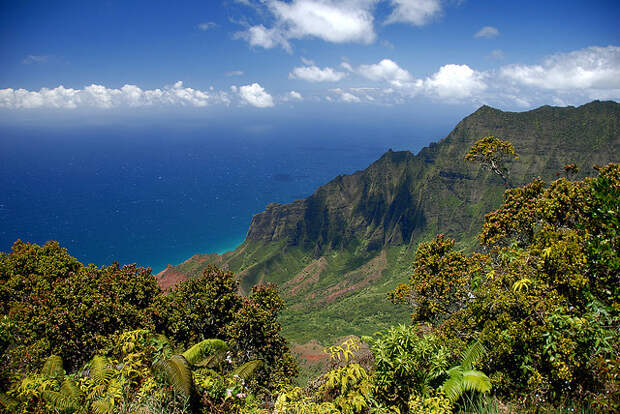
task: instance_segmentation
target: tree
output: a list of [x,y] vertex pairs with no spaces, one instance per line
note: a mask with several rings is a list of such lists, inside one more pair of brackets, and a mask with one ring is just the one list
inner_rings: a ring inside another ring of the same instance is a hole
[[[415,292],[415,304],[443,310],[443,318],[425,318],[446,341],[458,347],[477,339],[489,351],[481,363],[499,394],[524,397],[537,403],[559,401],[569,398],[585,401],[601,410],[615,411],[619,408],[620,395],[615,374],[619,365],[620,311],[620,234],[620,165],[612,164],[598,168],[599,176],[579,181],[557,180],[549,185],[537,179],[524,186],[507,190],[501,207],[486,216],[479,238],[487,254],[467,255],[463,252],[454,252],[450,243],[439,238],[432,243],[420,246],[410,283],[395,292]],[[451,298],[469,298],[456,310],[446,307]],[[440,289],[425,286],[426,279],[434,282]]]
[[493,136],[488,136],[479,140],[473,144],[469,151],[465,156],[465,160],[480,163],[485,168],[490,170],[501,177],[506,187],[509,187],[508,174],[508,170],[506,166],[506,162],[513,159],[519,159],[515,151],[513,146],[510,142],[502,140]]

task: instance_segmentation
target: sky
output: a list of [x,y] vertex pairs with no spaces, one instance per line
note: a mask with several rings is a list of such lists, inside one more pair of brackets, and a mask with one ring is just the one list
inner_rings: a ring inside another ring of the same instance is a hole
[[405,117],[412,113],[431,118],[446,112],[465,115],[484,103],[505,110],[525,110],[544,105],[579,105],[595,99],[620,101],[620,2],[612,1],[345,0],[291,0],[115,1],[0,1],[0,126],[20,120],[42,125],[51,124],[65,117],[80,119],[112,118],[223,117],[230,119],[250,113],[256,118],[304,113],[336,118],[341,114],[362,114],[391,110]]

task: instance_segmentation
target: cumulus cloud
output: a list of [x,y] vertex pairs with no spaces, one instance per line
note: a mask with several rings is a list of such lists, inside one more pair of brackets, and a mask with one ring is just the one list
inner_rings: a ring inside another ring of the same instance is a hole
[[436,96],[443,99],[458,100],[471,97],[478,94],[487,88],[483,79],[484,75],[476,71],[465,65],[448,64],[441,67],[439,71],[424,80],[422,84],[427,94]]
[[301,94],[295,91],[290,91],[289,95],[292,99],[299,100],[303,100],[303,98]]
[[302,101],[303,99],[302,95],[298,92],[293,90],[291,91],[290,91],[281,99],[284,101]]
[[235,33],[234,37],[246,40],[252,46],[262,47],[266,49],[270,49],[279,46],[290,52],[291,51],[291,47],[283,32],[277,28],[267,28],[261,24],[249,28],[247,31]]
[[347,75],[343,72],[339,72],[330,67],[326,67],[322,69],[314,65],[310,66],[296,67],[289,74],[289,78],[294,79],[299,79],[311,82],[335,82],[342,79]]
[[259,83],[254,83],[250,85],[245,85],[238,88],[240,97],[246,102],[251,105],[260,108],[273,107],[274,105],[273,97],[268,93],[265,90]]
[[391,0],[390,2],[393,7],[393,11],[387,19],[385,24],[398,23],[408,23],[417,26],[422,26],[428,23],[435,17],[441,13],[441,4],[440,0]]
[[473,96],[486,89],[483,74],[472,69],[466,65],[460,65],[450,64],[440,67],[437,72],[425,78],[417,79],[406,70],[402,68],[395,62],[389,59],[384,59],[376,64],[361,65],[354,69],[356,73],[370,80],[378,82],[384,82],[390,85],[390,92],[395,90],[402,94],[413,96],[420,94],[424,94],[428,96],[445,100],[459,100]]
[[482,28],[473,36],[476,38],[493,38],[498,36],[500,31],[496,28],[491,26],[486,26]]
[[66,88],[62,85],[52,89],[44,88],[38,91],[30,91],[23,89],[14,89],[10,88],[0,90],[0,107],[15,109],[24,108],[61,108],[72,109],[80,107],[111,108],[118,107],[167,106],[186,106],[203,107],[213,103],[228,103],[230,98],[224,93],[211,93],[191,88],[184,87],[182,81],[178,81],[174,85],[165,87],[161,89],[144,90],[135,85],[125,85],[119,89],[93,84],[80,89]]
[[410,83],[413,79],[412,75],[407,71],[401,68],[393,61],[389,59],[384,59],[376,64],[366,65],[362,65],[358,68],[357,72],[366,78],[375,81],[385,81],[396,87],[402,87]]
[[501,68],[501,76],[518,84],[544,89],[559,90],[620,90],[620,47],[614,46],[607,47],[591,47],[563,54],[558,54],[548,57],[539,65],[509,65]]
[[376,37],[373,24],[374,19],[372,11],[378,0],[294,0],[290,2],[271,0],[266,2],[267,9],[272,15],[275,20],[274,26],[270,28],[260,25],[256,25],[236,34],[236,38],[242,38],[248,41],[251,46],[260,46],[268,49],[278,46],[290,51],[289,39],[318,38],[328,42],[341,43],[349,42],[370,43],[374,41]]
[[[357,96],[349,92],[345,91],[340,88],[335,88],[330,91],[338,95],[340,100],[343,102],[348,103],[357,103],[361,102],[361,99]],[[332,99],[328,99],[328,101],[332,101]]]
[[[383,59],[379,63],[354,66],[346,62],[340,65],[349,71],[383,86],[375,89],[368,87],[363,94],[351,87],[348,92],[363,101],[389,104],[402,102],[417,97],[424,97],[447,103],[473,102],[477,104],[486,103],[503,106],[530,107],[552,103],[557,104],[562,103],[581,104],[593,99],[620,100],[620,47],[615,46],[601,47],[596,46],[567,53],[552,55],[536,65],[506,65],[499,68],[486,71],[479,71],[465,64],[447,64],[440,67],[436,72],[423,76],[417,77],[391,60]],[[343,100],[342,96],[347,91],[332,89],[332,93],[337,92],[342,101],[354,102],[355,99]],[[500,58],[504,55],[498,51],[493,56]]]

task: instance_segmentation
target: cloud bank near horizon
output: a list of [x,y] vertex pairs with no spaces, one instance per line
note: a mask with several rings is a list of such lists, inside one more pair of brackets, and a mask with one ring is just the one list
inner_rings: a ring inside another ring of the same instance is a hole
[[[533,65],[509,64],[494,70],[479,71],[465,64],[445,64],[427,76],[417,77],[392,59],[383,59],[376,63],[363,63],[355,66],[347,62],[340,63],[340,70],[328,66],[322,68],[305,59],[306,66],[294,67],[288,75],[289,82],[330,83],[331,88],[313,91],[311,101],[392,105],[424,99],[451,104],[469,103],[527,107],[546,104],[566,105],[577,104],[594,99],[609,99],[620,100],[620,46],[599,47],[594,46],[572,52],[552,55]],[[46,88],[36,91],[9,88],[0,90],[0,108],[23,110],[34,108],[50,108],[63,109],[92,108],[105,109],[123,107],[131,108],[146,107],[206,107],[214,105],[237,106],[248,105],[260,108],[271,108],[281,102],[306,101],[299,92],[291,91],[291,85],[284,85],[282,95],[275,97],[257,82],[241,86],[231,86],[229,91],[203,90],[186,87],[181,80],[170,86],[144,90],[135,85],[125,85],[119,89],[93,84],[80,89],[65,88],[61,85],[51,89]],[[359,85],[353,87],[342,85],[353,81]]]

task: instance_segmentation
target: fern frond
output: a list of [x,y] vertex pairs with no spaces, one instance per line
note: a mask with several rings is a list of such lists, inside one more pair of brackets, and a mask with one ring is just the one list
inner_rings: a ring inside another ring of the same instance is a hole
[[107,399],[102,399],[95,401],[91,406],[92,411],[96,414],[108,414],[113,412],[113,404],[111,400]]
[[460,366],[463,370],[470,370],[473,368],[473,364],[481,357],[486,353],[486,350],[480,341],[476,341],[467,348],[463,354],[462,359]]
[[175,355],[165,361],[160,361],[153,365],[153,370],[155,373],[163,375],[168,382],[172,385],[175,391],[186,396],[190,396],[192,390],[193,382],[192,373],[188,363],[182,355]]
[[483,373],[479,371],[471,370],[462,372],[463,385],[466,390],[471,391],[476,391],[482,393],[488,392],[491,388],[491,383],[489,378]]
[[224,359],[226,352],[224,351],[220,351],[208,356],[199,362],[192,364],[196,367],[205,368],[214,368],[218,366]]
[[453,372],[451,376],[442,384],[441,389],[445,394],[448,399],[453,402],[457,400],[461,395],[464,391],[463,384],[463,378],[462,371],[458,370],[458,371]]
[[259,369],[263,366],[263,360],[253,360],[246,363],[236,368],[232,371],[232,375],[236,375],[245,380],[250,379],[256,372]]
[[225,352],[228,350],[228,346],[225,341],[218,339],[206,339],[194,345],[184,352],[182,355],[187,361],[189,364],[193,365],[202,360],[206,357],[213,354],[220,352]]
[[59,377],[64,375],[65,373],[63,366],[63,361],[61,357],[57,355],[52,355],[47,358],[41,370],[41,375],[49,377]]
[[109,359],[103,356],[98,355],[92,358],[89,376],[94,379],[97,383],[102,384],[108,383],[114,375],[114,371],[109,365]]
[[441,389],[449,400],[455,403],[465,391],[476,391],[482,393],[488,392],[491,388],[491,383],[489,378],[482,372],[474,370],[463,370],[462,367],[454,367],[448,371],[450,373],[450,377],[442,384]]
[[61,386],[59,391],[44,391],[43,398],[51,405],[55,408],[61,411],[70,410],[77,410],[81,404],[82,394],[78,386],[69,378],[65,378]]

